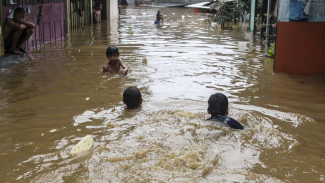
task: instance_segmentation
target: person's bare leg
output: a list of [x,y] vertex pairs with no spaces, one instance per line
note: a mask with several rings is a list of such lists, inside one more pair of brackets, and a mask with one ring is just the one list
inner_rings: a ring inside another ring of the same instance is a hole
[[[24,43],[29,39],[34,32],[34,29],[32,28],[27,28],[26,31],[27,34],[25,38],[20,42],[19,43],[17,46],[18,49],[21,48],[21,47],[23,44]],[[27,50],[26,52],[28,53]]]
[[[16,32],[14,34],[12,43],[11,47],[9,51],[14,50],[12,49],[16,48],[18,41],[21,35],[23,30],[16,30]],[[22,53],[18,51],[13,52],[16,54],[20,54],[21,56]]]

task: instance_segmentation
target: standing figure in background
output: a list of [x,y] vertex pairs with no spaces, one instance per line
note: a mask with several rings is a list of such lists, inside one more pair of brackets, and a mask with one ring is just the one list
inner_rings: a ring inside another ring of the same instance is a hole
[[159,10],[157,13],[157,18],[154,23],[154,24],[158,24],[163,23],[164,17],[163,19],[163,15]]
[[92,6],[93,12],[94,12],[96,8],[95,7],[96,2],[93,0],[92,2]]
[[6,51],[13,54],[17,54],[21,55],[23,53],[28,53],[26,50],[21,47],[28,39],[34,32],[35,25],[32,23],[28,22],[24,20],[25,16],[25,11],[22,7],[17,7],[14,11],[13,18],[11,19],[7,19],[3,25],[3,33],[5,41],[5,47]]
[[93,13],[93,19],[94,17],[93,23],[96,24],[100,24],[101,22],[101,16],[102,4],[96,4],[95,7],[95,9]]

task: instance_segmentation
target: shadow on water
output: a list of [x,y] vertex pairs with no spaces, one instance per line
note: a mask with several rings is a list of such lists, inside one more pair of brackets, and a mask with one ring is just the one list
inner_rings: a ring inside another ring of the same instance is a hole
[[[118,19],[71,32],[71,36],[64,49],[39,51],[31,53],[32,59],[0,71],[0,173],[1,181],[6,182],[146,182],[152,181],[175,182],[245,182],[249,181],[268,182],[292,182],[301,181],[316,182],[324,180],[324,121],[325,97],[324,76],[310,76],[306,77],[272,73],[273,60],[263,57],[263,47],[260,40],[245,30],[245,24],[238,30],[224,30],[205,24],[206,14],[194,14],[193,9],[181,8],[159,8],[165,17],[165,25],[157,26],[153,25],[158,8],[129,6],[121,9],[121,14]],[[206,112],[209,95],[220,91],[227,95],[230,103],[229,116],[238,120],[247,128],[243,131],[233,131],[216,123],[204,121],[209,117]],[[121,57],[131,71],[126,77],[102,73],[102,68],[108,61],[105,54],[106,48],[110,45],[118,46]],[[142,108],[134,111],[126,110],[122,102],[122,93],[129,86],[136,86],[141,90],[144,101]],[[95,138],[95,145],[90,151],[70,156],[69,151],[80,139],[89,134]]]

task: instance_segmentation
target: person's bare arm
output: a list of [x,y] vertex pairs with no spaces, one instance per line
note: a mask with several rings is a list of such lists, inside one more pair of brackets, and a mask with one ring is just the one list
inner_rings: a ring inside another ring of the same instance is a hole
[[20,20],[20,23],[26,25],[28,27],[32,28],[36,28],[36,26],[32,23],[28,22],[24,20]]
[[118,59],[119,64],[121,65],[122,69],[120,69],[118,73],[122,75],[126,75],[128,72],[128,70],[124,63],[121,59]]
[[97,14],[95,10],[93,13],[94,19],[96,24],[97,22],[98,24]]
[[13,21],[9,19],[7,19],[6,22],[7,25],[15,29],[22,30],[26,28],[26,25],[22,24],[16,23]]
[[101,23],[102,17],[102,12],[100,10],[98,14],[98,19],[99,23]]

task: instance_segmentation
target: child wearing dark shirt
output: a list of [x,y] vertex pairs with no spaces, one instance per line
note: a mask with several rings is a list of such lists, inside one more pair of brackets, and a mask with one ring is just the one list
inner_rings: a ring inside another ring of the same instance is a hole
[[229,117],[227,117],[228,111],[228,100],[226,96],[220,93],[216,93],[216,94],[211,95],[208,101],[208,104],[209,106],[207,110],[209,115],[210,113],[211,115],[212,116],[208,119],[206,120],[213,121],[217,121],[224,124],[229,127],[233,128],[234,129],[241,129],[243,130],[244,128],[240,123],[233,119]]

